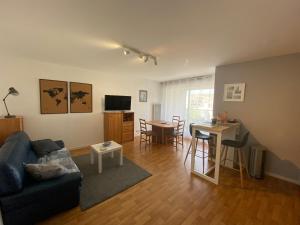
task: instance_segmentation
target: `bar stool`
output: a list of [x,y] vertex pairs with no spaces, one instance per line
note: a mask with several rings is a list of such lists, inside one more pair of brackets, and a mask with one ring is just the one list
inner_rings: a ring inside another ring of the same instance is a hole
[[[243,178],[243,160],[244,162],[245,165],[245,158],[244,156],[242,160],[242,148],[247,144],[248,140],[249,132],[244,133],[241,138],[237,140],[222,140],[223,149],[222,154],[223,155],[225,150],[224,164],[222,165],[225,165],[227,159],[227,155],[228,147],[233,147],[235,151],[238,151],[239,167],[241,184],[242,189],[244,187]],[[247,173],[248,174],[249,174],[248,171],[247,166],[245,166]]]
[[[202,170],[204,174],[204,166],[205,164],[204,159],[206,158],[204,154],[205,142],[204,143],[205,139],[208,143],[208,151],[209,149],[209,141],[212,137],[209,135],[204,134],[202,133],[198,130],[197,129],[195,134],[196,142],[196,152],[197,150],[198,140],[201,139],[202,141],[202,158],[201,156],[203,163]],[[188,149],[184,162],[184,166],[186,162],[186,161],[191,149],[192,143],[192,139]],[[190,123],[189,128],[190,135],[192,136],[192,125],[195,123]]]

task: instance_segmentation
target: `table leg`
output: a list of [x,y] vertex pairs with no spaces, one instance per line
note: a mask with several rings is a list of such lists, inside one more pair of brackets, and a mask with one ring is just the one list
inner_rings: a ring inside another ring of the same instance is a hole
[[123,149],[121,147],[120,152],[120,165],[123,165]]
[[223,134],[219,133],[217,135],[216,155],[215,166],[215,181],[217,185],[219,182],[219,171],[220,167],[221,151],[221,145],[222,135]]
[[162,138],[161,143],[164,144],[165,144],[164,137],[164,128],[162,128]]
[[90,151],[90,163],[93,164],[94,164],[94,151],[92,148]]
[[102,173],[102,154],[100,153],[98,153],[98,173]]
[[192,128],[192,141],[191,143],[192,147],[191,162],[191,168],[192,172],[194,171],[195,163],[195,156],[196,152],[195,143],[195,130],[196,129]]

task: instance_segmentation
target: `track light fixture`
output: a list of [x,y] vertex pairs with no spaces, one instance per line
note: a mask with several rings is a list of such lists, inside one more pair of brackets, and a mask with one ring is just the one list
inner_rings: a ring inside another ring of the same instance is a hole
[[154,65],[158,65],[156,56],[154,56],[150,54],[144,52],[140,50],[126,45],[122,45],[123,49],[123,53],[124,55],[128,55],[131,51],[132,52],[138,55],[138,57],[142,59],[144,62],[145,63],[149,61],[149,58],[153,60],[154,64]]
[[130,54],[130,51],[127,49],[123,49],[123,54],[126,55]]
[[145,63],[148,61],[149,57],[147,56],[143,56],[143,59]]

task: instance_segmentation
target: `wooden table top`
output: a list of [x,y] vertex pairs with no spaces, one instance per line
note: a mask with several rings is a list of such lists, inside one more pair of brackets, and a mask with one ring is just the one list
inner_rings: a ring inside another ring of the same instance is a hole
[[237,123],[226,123],[217,125],[213,125],[209,123],[200,123],[198,124],[193,124],[192,127],[193,127],[200,130],[210,132],[223,132],[225,130],[229,129],[233,127],[237,127],[241,124]]
[[150,121],[145,122],[150,125],[159,127],[164,128],[173,128],[177,127],[178,124],[176,123],[166,121],[160,120],[154,120]]

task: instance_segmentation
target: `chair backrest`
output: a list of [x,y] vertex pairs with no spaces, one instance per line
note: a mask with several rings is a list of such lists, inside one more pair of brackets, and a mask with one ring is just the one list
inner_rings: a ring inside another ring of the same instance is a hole
[[247,144],[249,135],[249,132],[245,132],[247,133],[244,133],[241,137],[239,145],[239,147],[243,148],[241,147],[243,147]]
[[185,121],[186,120],[179,120],[176,128],[175,129],[177,133],[182,134],[184,133]]
[[140,132],[142,132],[140,133],[147,132],[147,128],[146,121],[145,119],[139,119],[140,123]]
[[[196,123],[190,123],[189,128],[190,135],[192,136],[192,125]],[[198,130],[196,130],[196,134],[194,135],[198,136],[201,135],[201,132]]]
[[174,123],[178,123],[180,120],[180,116],[174,116],[173,114],[172,121]]
[[190,135],[192,136],[192,125],[195,123],[190,123],[189,128]]

